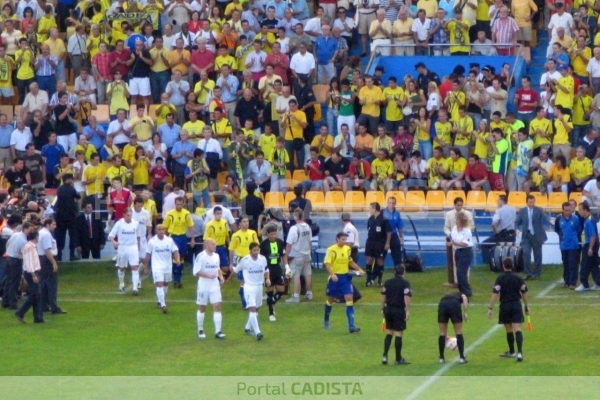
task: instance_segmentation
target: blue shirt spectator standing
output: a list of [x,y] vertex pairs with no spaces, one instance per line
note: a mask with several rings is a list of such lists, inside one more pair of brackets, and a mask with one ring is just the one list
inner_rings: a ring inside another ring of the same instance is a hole
[[387,200],[387,207],[382,210],[384,219],[388,220],[391,229],[390,250],[394,264],[395,265],[402,263],[403,259],[402,247],[404,239],[403,232],[404,224],[400,212],[396,210],[396,199],[391,197]]
[[11,153],[10,144],[11,134],[14,129],[14,125],[8,123],[8,116],[4,114],[0,114],[0,168],[4,171],[10,169],[13,165],[13,159]]
[[568,203],[563,203],[562,208],[562,215],[556,218],[555,223],[555,231],[559,236],[559,244],[561,252],[563,265],[563,271],[564,287],[575,289],[580,256],[580,247],[579,238],[582,231],[582,227],[578,217],[573,214],[572,206]]
[[103,127],[97,123],[96,117],[92,115],[88,118],[89,125],[85,126],[82,132],[86,137],[89,143],[93,145],[98,152],[104,146],[105,142],[105,137],[106,133]]
[[49,143],[45,145],[42,149],[41,154],[45,161],[47,188],[58,188],[59,180],[55,179],[54,174],[54,167],[59,164],[60,159],[60,155],[66,152],[63,146],[57,143],[57,137],[55,133],[51,133],[49,137]]
[[317,80],[322,84],[329,85],[331,79],[335,76],[334,61],[336,51],[338,46],[338,42],[331,34],[331,28],[328,24],[321,27],[323,35],[317,38],[315,44],[315,50],[317,65]]
[[182,130],[180,134],[181,139],[175,143],[170,153],[170,154],[174,161],[173,165],[174,185],[180,189],[184,189],[184,181],[185,171],[187,164],[193,157],[193,155],[196,145],[189,140],[188,131]]

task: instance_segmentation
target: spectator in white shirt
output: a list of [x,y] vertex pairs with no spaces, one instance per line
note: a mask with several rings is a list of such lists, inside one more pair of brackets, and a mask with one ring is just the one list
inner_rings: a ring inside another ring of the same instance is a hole
[[414,20],[411,29],[416,47],[415,48],[415,55],[428,55],[429,51],[429,38],[428,33],[431,26],[431,19],[426,18],[425,10],[419,10],[418,14],[418,18]]
[[253,45],[255,49],[247,55],[246,60],[246,67],[252,74],[253,81],[256,83],[265,75],[265,63],[267,55],[262,49],[262,44],[260,40],[255,40]]
[[184,121],[184,106],[186,102],[186,97],[190,90],[190,84],[182,79],[182,72],[178,69],[176,69],[173,74],[173,80],[168,83],[166,87],[165,93],[169,95],[169,103],[175,105],[177,113],[176,120],[179,121]]
[[89,70],[85,67],[81,69],[80,76],[75,77],[74,86],[75,92],[80,93],[81,91],[85,91],[88,98],[95,104],[97,103],[96,98],[96,83],[94,77],[89,74]]
[[117,119],[111,122],[108,127],[107,135],[113,137],[113,144],[122,149],[125,145],[129,143],[129,137],[130,133],[129,126],[129,122],[126,118],[126,111],[123,109],[118,109],[117,112]]
[[25,156],[26,146],[32,142],[32,134],[30,128],[26,126],[23,119],[18,119],[16,122],[16,128],[11,134],[10,140],[11,152],[13,159],[19,156]]
[[251,180],[255,183],[262,193],[266,193],[270,191],[271,187],[271,165],[268,161],[264,160],[264,153],[260,150],[256,152],[255,158],[248,163],[246,172],[247,176],[247,180]]

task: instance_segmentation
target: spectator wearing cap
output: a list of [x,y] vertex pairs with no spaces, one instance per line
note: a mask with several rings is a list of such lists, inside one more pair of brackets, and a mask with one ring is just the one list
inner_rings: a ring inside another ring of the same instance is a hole
[[376,19],[370,24],[369,35],[372,41],[371,46],[371,53],[376,53],[387,57],[390,53],[390,47],[388,46],[391,42],[390,39],[392,36],[392,26],[390,21],[385,18],[385,10],[381,8],[376,11]]
[[[372,23],[376,18],[375,12],[379,7],[380,3],[379,0],[354,0],[354,4],[357,10],[355,11],[359,14],[358,23],[358,31],[361,36],[362,50],[361,57],[365,57],[367,52],[367,44],[369,31]],[[436,0],[431,0],[434,4]],[[400,12],[402,12],[401,8]]]
[[510,4],[511,9],[511,13],[516,23],[519,28],[518,39],[525,47],[530,47],[530,42],[532,39],[532,25],[533,15],[538,11],[538,7],[533,0],[512,0]]
[[509,9],[505,6],[500,9],[500,17],[496,20],[492,29],[492,40],[495,44],[498,55],[515,55],[517,40],[517,35],[519,32],[519,28],[513,18],[509,16]]
[[[572,15],[566,12],[565,11],[564,3],[560,2],[556,2],[554,5],[556,12],[550,19],[548,26],[548,35],[551,39],[550,40],[550,44],[554,43],[559,36],[558,31],[560,28],[564,28],[564,34],[569,37],[573,36],[572,35],[572,30],[575,26],[574,21]],[[551,50],[550,45],[547,53],[549,54]]]
[[[443,44],[449,44],[449,37],[447,31],[447,12],[441,8],[436,11],[436,17],[431,20],[431,24],[429,34],[432,38],[433,48],[433,56],[439,56],[443,55],[446,56],[450,55],[449,48],[448,46],[440,46]],[[454,11],[452,7],[452,16],[454,15]],[[450,3],[454,3],[451,0]]]
[[451,55],[459,56],[470,55],[470,47],[467,45],[470,43],[469,30],[471,25],[469,21],[463,18],[463,14],[462,10],[458,9],[455,12],[455,18],[448,22],[447,27],[449,34],[450,51]]
[[413,56],[415,52],[414,43],[414,37],[412,31],[413,19],[408,17],[406,8],[401,8],[398,15],[398,20],[394,22],[393,26],[392,35],[394,39],[394,50],[396,55],[405,56]]
[[417,18],[413,22],[411,29],[415,45],[416,45],[415,50],[416,55],[429,55],[429,41],[430,37],[429,32],[431,28],[431,19],[426,18],[426,12],[422,9],[418,10]]
[[[572,110],[573,106],[575,81],[571,75],[569,75],[568,66],[562,65],[556,67],[561,74],[561,78],[557,80],[548,81],[556,94],[556,96],[554,104],[557,106],[561,106],[565,109],[568,110]],[[572,112],[568,111],[569,116]]]
[[[338,7],[338,17],[334,20],[333,24],[333,28],[339,28],[342,36],[346,41],[350,48],[354,45],[353,38],[353,30],[355,27],[355,23],[354,19],[347,16],[347,9],[344,7]],[[397,20],[395,18],[393,21]],[[393,20],[387,19],[391,21]]]

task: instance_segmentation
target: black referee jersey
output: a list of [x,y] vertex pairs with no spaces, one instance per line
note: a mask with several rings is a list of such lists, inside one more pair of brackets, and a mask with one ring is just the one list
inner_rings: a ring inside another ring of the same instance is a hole
[[383,213],[381,213],[376,217],[372,216],[368,219],[367,230],[368,232],[367,241],[374,243],[380,243],[382,248],[387,240],[387,234],[391,232],[391,227],[388,220],[384,218]]
[[280,265],[281,259],[285,252],[285,243],[280,239],[276,239],[273,243],[268,239],[264,239],[260,244],[260,254],[264,256],[267,260],[268,266],[275,265]]
[[496,279],[494,286],[493,293],[499,294],[499,299],[500,303],[506,303],[520,301],[522,294],[527,292],[528,288],[523,279],[510,271],[506,271]]
[[412,297],[412,291],[411,293],[410,283],[402,277],[397,276],[393,278],[386,281],[383,286],[381,290],[381,294],[386,296],[386,306],[390,307],[401,308],[405,308],[406,306],[404,298],[406,296]]

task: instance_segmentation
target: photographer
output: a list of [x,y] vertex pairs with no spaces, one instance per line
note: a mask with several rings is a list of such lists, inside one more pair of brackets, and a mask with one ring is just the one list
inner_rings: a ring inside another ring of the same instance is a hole
[[67,230],[69,234],[70,261],[75,261],[79,259],[75,254],[75,249],[78,245],[76,231],[77,201],[81,198],[73,186],[73,174],[67,173],[62,178],[64,183],[59,187],[57,191],[55,207],[56,219],[56,237],[58,250],[57,257],[57,261],[62,261],[62,251],[65,245]]

